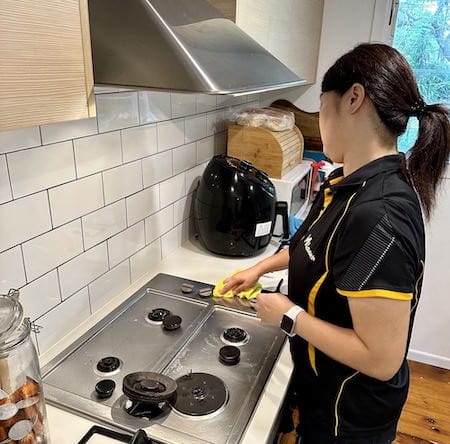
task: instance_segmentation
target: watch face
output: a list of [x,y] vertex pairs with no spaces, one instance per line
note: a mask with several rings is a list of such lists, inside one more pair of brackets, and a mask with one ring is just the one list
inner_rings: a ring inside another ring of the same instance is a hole
[[283,331],[289,334],[291,334],[294,323],[294,321],[289,317],[285,315],[284,314],[280,326]]

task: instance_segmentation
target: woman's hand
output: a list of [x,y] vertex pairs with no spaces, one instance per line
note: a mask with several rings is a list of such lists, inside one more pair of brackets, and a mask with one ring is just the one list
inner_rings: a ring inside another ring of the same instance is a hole
[[229,277],[224,280],[224,285],[220,293],[224,295],[227,291],[232,290],[233,294],[237,294],[241,291],[245,290],[251,287],[256,284],[256,283],[261,276],[256,267],[252,267],[245,270],[239,272]]
[[258,318],[260,318],[262,323],[277,326],[279,326],[283,315],[293,306],[295,305],[288,297],[281,293],[262,293],[257,296],[257,301],[255,306]]

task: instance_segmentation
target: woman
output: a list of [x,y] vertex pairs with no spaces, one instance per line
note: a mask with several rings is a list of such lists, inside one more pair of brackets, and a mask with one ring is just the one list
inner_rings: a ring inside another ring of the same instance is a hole
[[[227,279],[222,292],[232,289],[236,293],[254,284],[266,272],[289,268],[288,296],[279,293],[258,295],[256,310],[263,323],[277,325],[293,335],[290,340],[294,369],[291,387],[300,411],[301,444],[351,443],[356,444],[391,443],[395,438],[398,419],[407,396],[409,377],[406,354],[422,282],[425,254],[425,245],[421,206],[427,217],[431,214],[437,189],[449,155],[449,111],[441,105],[426,105],[420,94],[412,71],[404,57],[393,48],[380,44],[362,44],[338,59],[323,78],[320,111],[320,129],[325,153],[332,161],[342,163],[343,167],[333,172],[321,188],[305,221],[291,241],[290,247]],[[419,136],[407,159],[397,152],[397,137],[404,132],[411,115],[419,119]]]

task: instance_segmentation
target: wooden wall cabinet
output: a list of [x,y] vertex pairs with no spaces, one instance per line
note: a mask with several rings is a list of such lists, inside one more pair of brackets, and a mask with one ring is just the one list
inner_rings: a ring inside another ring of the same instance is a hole
[[95,101],[93,83],[93,75],[88,18],[87,0],[1,0],[0,11],[0,131],[54,122],[87,118],[95,115]]
[[237,25],[300,77],[306,79],[308,84],[315,83],[316,79],[320,40],[324,0],[258,0],[207,0],[228,18],[234,21]]

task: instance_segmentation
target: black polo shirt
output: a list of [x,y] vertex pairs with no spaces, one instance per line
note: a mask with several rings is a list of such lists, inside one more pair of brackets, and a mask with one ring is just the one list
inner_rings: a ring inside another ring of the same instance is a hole
[[[291,241],[289,268],[289,297],[313,316],[346,328],[353,328],[348,302],[348,297],[382,297],[411,301],[409,341],[416,307],[420,294],[425,255],[424,230],[420,206],[415,192],[403,174],[404,155],[389,155],[371,162],[344,178],[342,168],[334,171],[318,193],[308,216]],[[407,395],[409,376],[406,357],[399,371],[390,381],[384,382],[363,374],[330,358],[297,335],[291,341],[291,350],[295,367],[293,386],[300,409],[301,424],[300,429],[305,436],[314,436],[314,430],[320,430],[321,435],[330,437],[327,442],[322,436],[320,443],[339,442],[352,438],[363,442],[370,437],[393,433]]]

